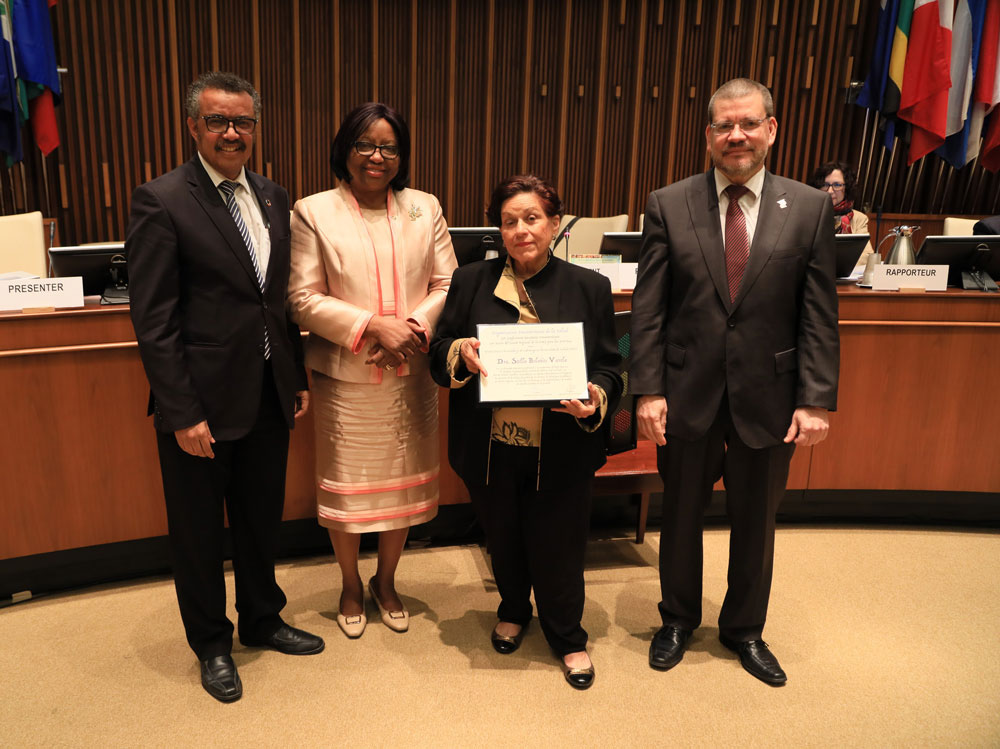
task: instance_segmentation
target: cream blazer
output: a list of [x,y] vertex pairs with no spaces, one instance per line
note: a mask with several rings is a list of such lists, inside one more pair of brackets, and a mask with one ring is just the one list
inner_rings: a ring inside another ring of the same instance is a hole
[[[378,311],[380,289],[372,240],[353,196],[345,183],[335,189],[312,195],[296,202],[291,219],[291,267],[287,303],[291,318],[304,330],[310,331],[305,354],[305,366],[342,381],[375,383],[381,382],[384,370],[365,363],[371,341],[363,335],[370,320]],[[406,188],[398,192],[390,190],[388,214],[394,243],[397,317],[412,320],[425,329],[428,343],[443,307],[452,274],[457,265],[453,248],[439,201],[432,194]],[[396,371],[399,376],[427,370],[427,357],[414,357]]]

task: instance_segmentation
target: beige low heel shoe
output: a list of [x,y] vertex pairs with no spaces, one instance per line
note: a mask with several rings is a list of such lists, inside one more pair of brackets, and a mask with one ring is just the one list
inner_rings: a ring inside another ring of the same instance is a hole
[[365,614],[346,616],[338,612],[337,617],[337,622],[340,628],[348,638],[355,639],[361,636],[366,628],[367,620]]
[[388,611],[382,604],[377,594],[373,577],[369,582],[369,589],[371,596],[379,611],[381,618],[385,625],[394,631],[399,632],[404,632],[408,630],[409,615],[406,609],[394,611]]

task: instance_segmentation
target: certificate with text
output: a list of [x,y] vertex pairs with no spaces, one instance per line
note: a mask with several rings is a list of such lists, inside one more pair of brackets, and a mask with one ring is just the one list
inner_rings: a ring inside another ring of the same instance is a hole
[[477,336],[481,343],[478,353],[488,376],[480,379],[480,403],[485,406],[558,406],[561,400],[574,398],[582,400],[588,399],[586,357],[582,322],[570,323],[506,324],[482,324],[477,326]]

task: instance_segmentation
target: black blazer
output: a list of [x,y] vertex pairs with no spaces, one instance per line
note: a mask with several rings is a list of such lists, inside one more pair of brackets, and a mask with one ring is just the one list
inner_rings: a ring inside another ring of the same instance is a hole
[[271,246],[264,291],[260,289],[248,252],[223,200],[197,156],[170,172],[139,187],[133,193],[126,246],[129,267],[131,316],[151,391],[150,405],[157,430],[171,432],[206,420],[216,440],[236,440],[253,427],[259,408],[265,361],[263,353],[264,327],[269,331],[272,369],[285,419],[292,428],[296,391],[307,389],[299,330],[286,316],[285,303],[289,274],[289,209],[287,192],[272,181],[247,171],[247,177],[269,227]]
[[[583,322],[589,381],[605,389],[609,415],[621,396],[620,358],[614,329],[614,315],[610,281],[599,274],[552,257],[546,267],[524,283],[541,322]],[[431,376],[441,387],[450,387],[451,381],[447,368],[447,355],[454,339],[475,336],[477,324],[517,323],[518,313],[512,306],[493,295],[507,258],[497,258],[462,266],[453,273],[450,289],[430,347]],[[606,460],[604,428],[592,433],[585,432],[571,415],[547,410],[543,413],[539,489],[552,489],[569,482],[588,479]],[[467,484],[486,485],[492,414],[492,408],[478,406],[478,387],[474,380],[463,387],[451,390],[449,401],[448,452],[450,465]]]
[[782,442],[795,408],[803,405],[835,410],[839,369],[839,341],[832,206],[827,195],[808,186],[766,173],[753,243],[738,298],[730,302],[714,172],[710,171],[654,191],[647,203],[637,285],[632,298],[632,358],[630,382],[632,393],[667,396],[667,434],[690,440],[704,435],[716,415],[723,393],[727,392],[732,420],[742,440],[755,449]]

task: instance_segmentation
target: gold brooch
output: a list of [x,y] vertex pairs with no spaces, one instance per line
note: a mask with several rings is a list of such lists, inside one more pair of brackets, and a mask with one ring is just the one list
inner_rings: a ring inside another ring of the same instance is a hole
[[409,207],[408,215],[411,221],[415,221],[423,215],[421,210],[418,206],[411,204],[410,209]]

